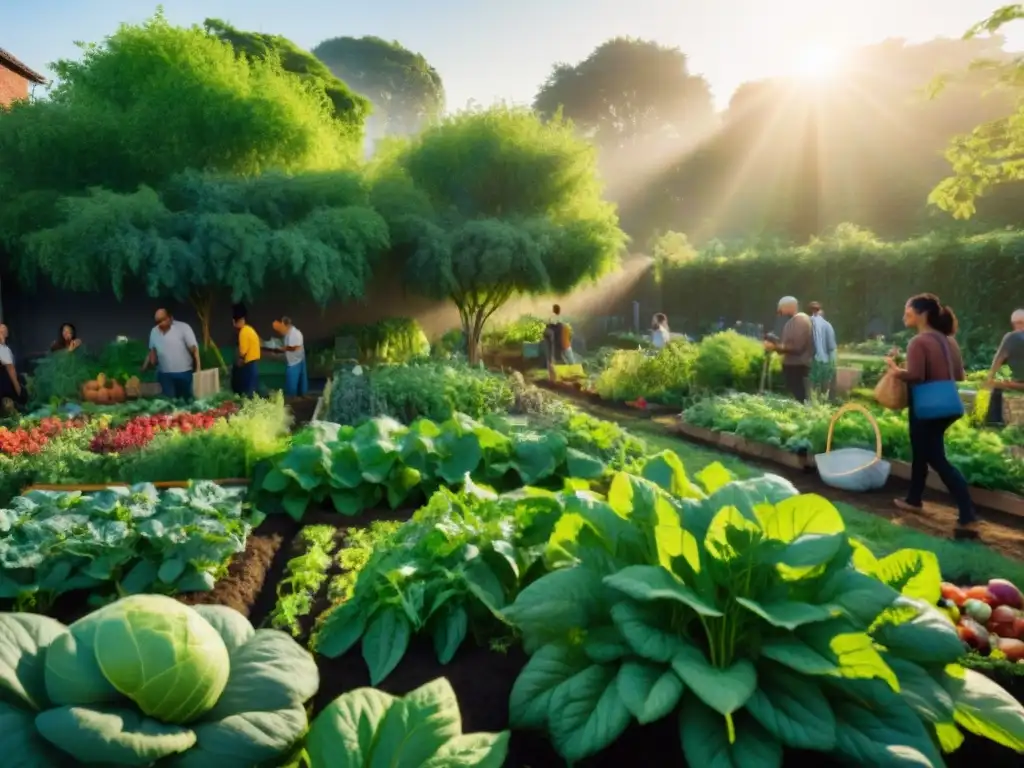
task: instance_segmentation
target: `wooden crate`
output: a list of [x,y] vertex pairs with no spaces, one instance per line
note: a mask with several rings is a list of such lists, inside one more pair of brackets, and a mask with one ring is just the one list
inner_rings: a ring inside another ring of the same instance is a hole
[[156,382],[144,382],[140,384],[140,396],[144,398],[151,398],[160,396],[162,392],[160,384]]
[[193,396],[197,399],[201,399],[215,394],[220,391],[220,372],[219,368],[209,368],[193,374]]

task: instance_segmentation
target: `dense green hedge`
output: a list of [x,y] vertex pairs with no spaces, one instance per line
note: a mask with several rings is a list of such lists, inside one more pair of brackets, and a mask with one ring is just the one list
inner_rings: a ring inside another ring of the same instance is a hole
[[414,319],[398,317],[385,319],[369,324],[343,326],[337,329],[336,336],[353,338],[357,346],[360,361],[375,363],[403,363],[415,358],[430,354],[430,344],[419,323]]
[[954,308],[961,320],[960,343],[982,357],[990,355],[1009,324],[1010,312],[1024,304],[1024,231],[998,231],[972,237],[935,234],[900,242],[883,242],[869,232],[850,225],[840,225],[833,234],[804,246],[761,245],[756,248],[730,248],[719,242],[706,246],[699,257],[686,263],[661,265],[664,312],[686,318],[686,331],[702,331],[716,323],[721,316],[771,325],[778,298],[791,293],[803,302],[821,301],[841,343],[860,341],[870,332],[890,333],[902,329],[901,316],[905,299],[918,292],[931,291]]

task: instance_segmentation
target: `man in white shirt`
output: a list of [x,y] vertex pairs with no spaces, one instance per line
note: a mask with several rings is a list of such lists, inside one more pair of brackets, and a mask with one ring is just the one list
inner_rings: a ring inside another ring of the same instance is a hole
[[286,359],[285,386],[284,392],[286,397],[304,396],[308,390],[308,374],[303,335],[301,331],[294,326],[290,317],[285,316],[280,319],[280,328],[283,338],[283,344],[282,348]]
[[15,367],[13,353],[7,345],[7,341],[9,333],[8,327],[0,322],[0,413],[6,414],[14,411],[14,404],[27,402],[27,393],[19,378]]
[[155,326],[151,332],[149,342],[149,353],[142,367],[143,371],[155,365],[158,370],[157,376],[163,395],[170,399],[178,399],[191,400],[193,396],[193,371],[197,372],[201,370],[201,366],[195,334],[188,324],[174,319],[170,312],[161,307],[155,314]]
[[811,318],[814,353],[811,370],[811,380],[814,390],[828,398],[834,388],[837,364],[837,346],[835,334],[833,327],[824,317],[821,304],[817,302],[810,302],[809,309]]

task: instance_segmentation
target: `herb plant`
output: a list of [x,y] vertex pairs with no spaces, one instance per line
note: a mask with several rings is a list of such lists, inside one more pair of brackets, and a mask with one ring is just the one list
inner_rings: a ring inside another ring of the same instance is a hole
[[314,599],[326,580],[333,559],[332,554],[336,548],[334,538],[336,529],[331,526],[322,525],[304,527],[298,536],[299,540],[306,548],[304,552],[287,563],[285,576],[277,585],[278,600],[270,617],[271,625],[277,629],[288,630],[295,638],[302,634],[300,619],[311,612]]

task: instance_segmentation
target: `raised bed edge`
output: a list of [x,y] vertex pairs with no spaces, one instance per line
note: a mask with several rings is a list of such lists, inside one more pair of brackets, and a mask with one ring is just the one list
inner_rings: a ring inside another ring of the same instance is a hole
[[328,377],[321,394],[317,401],[311,420],[312,421],[318,421],[323,412],[327,407],[329,403],[333,381],[333,377]]

